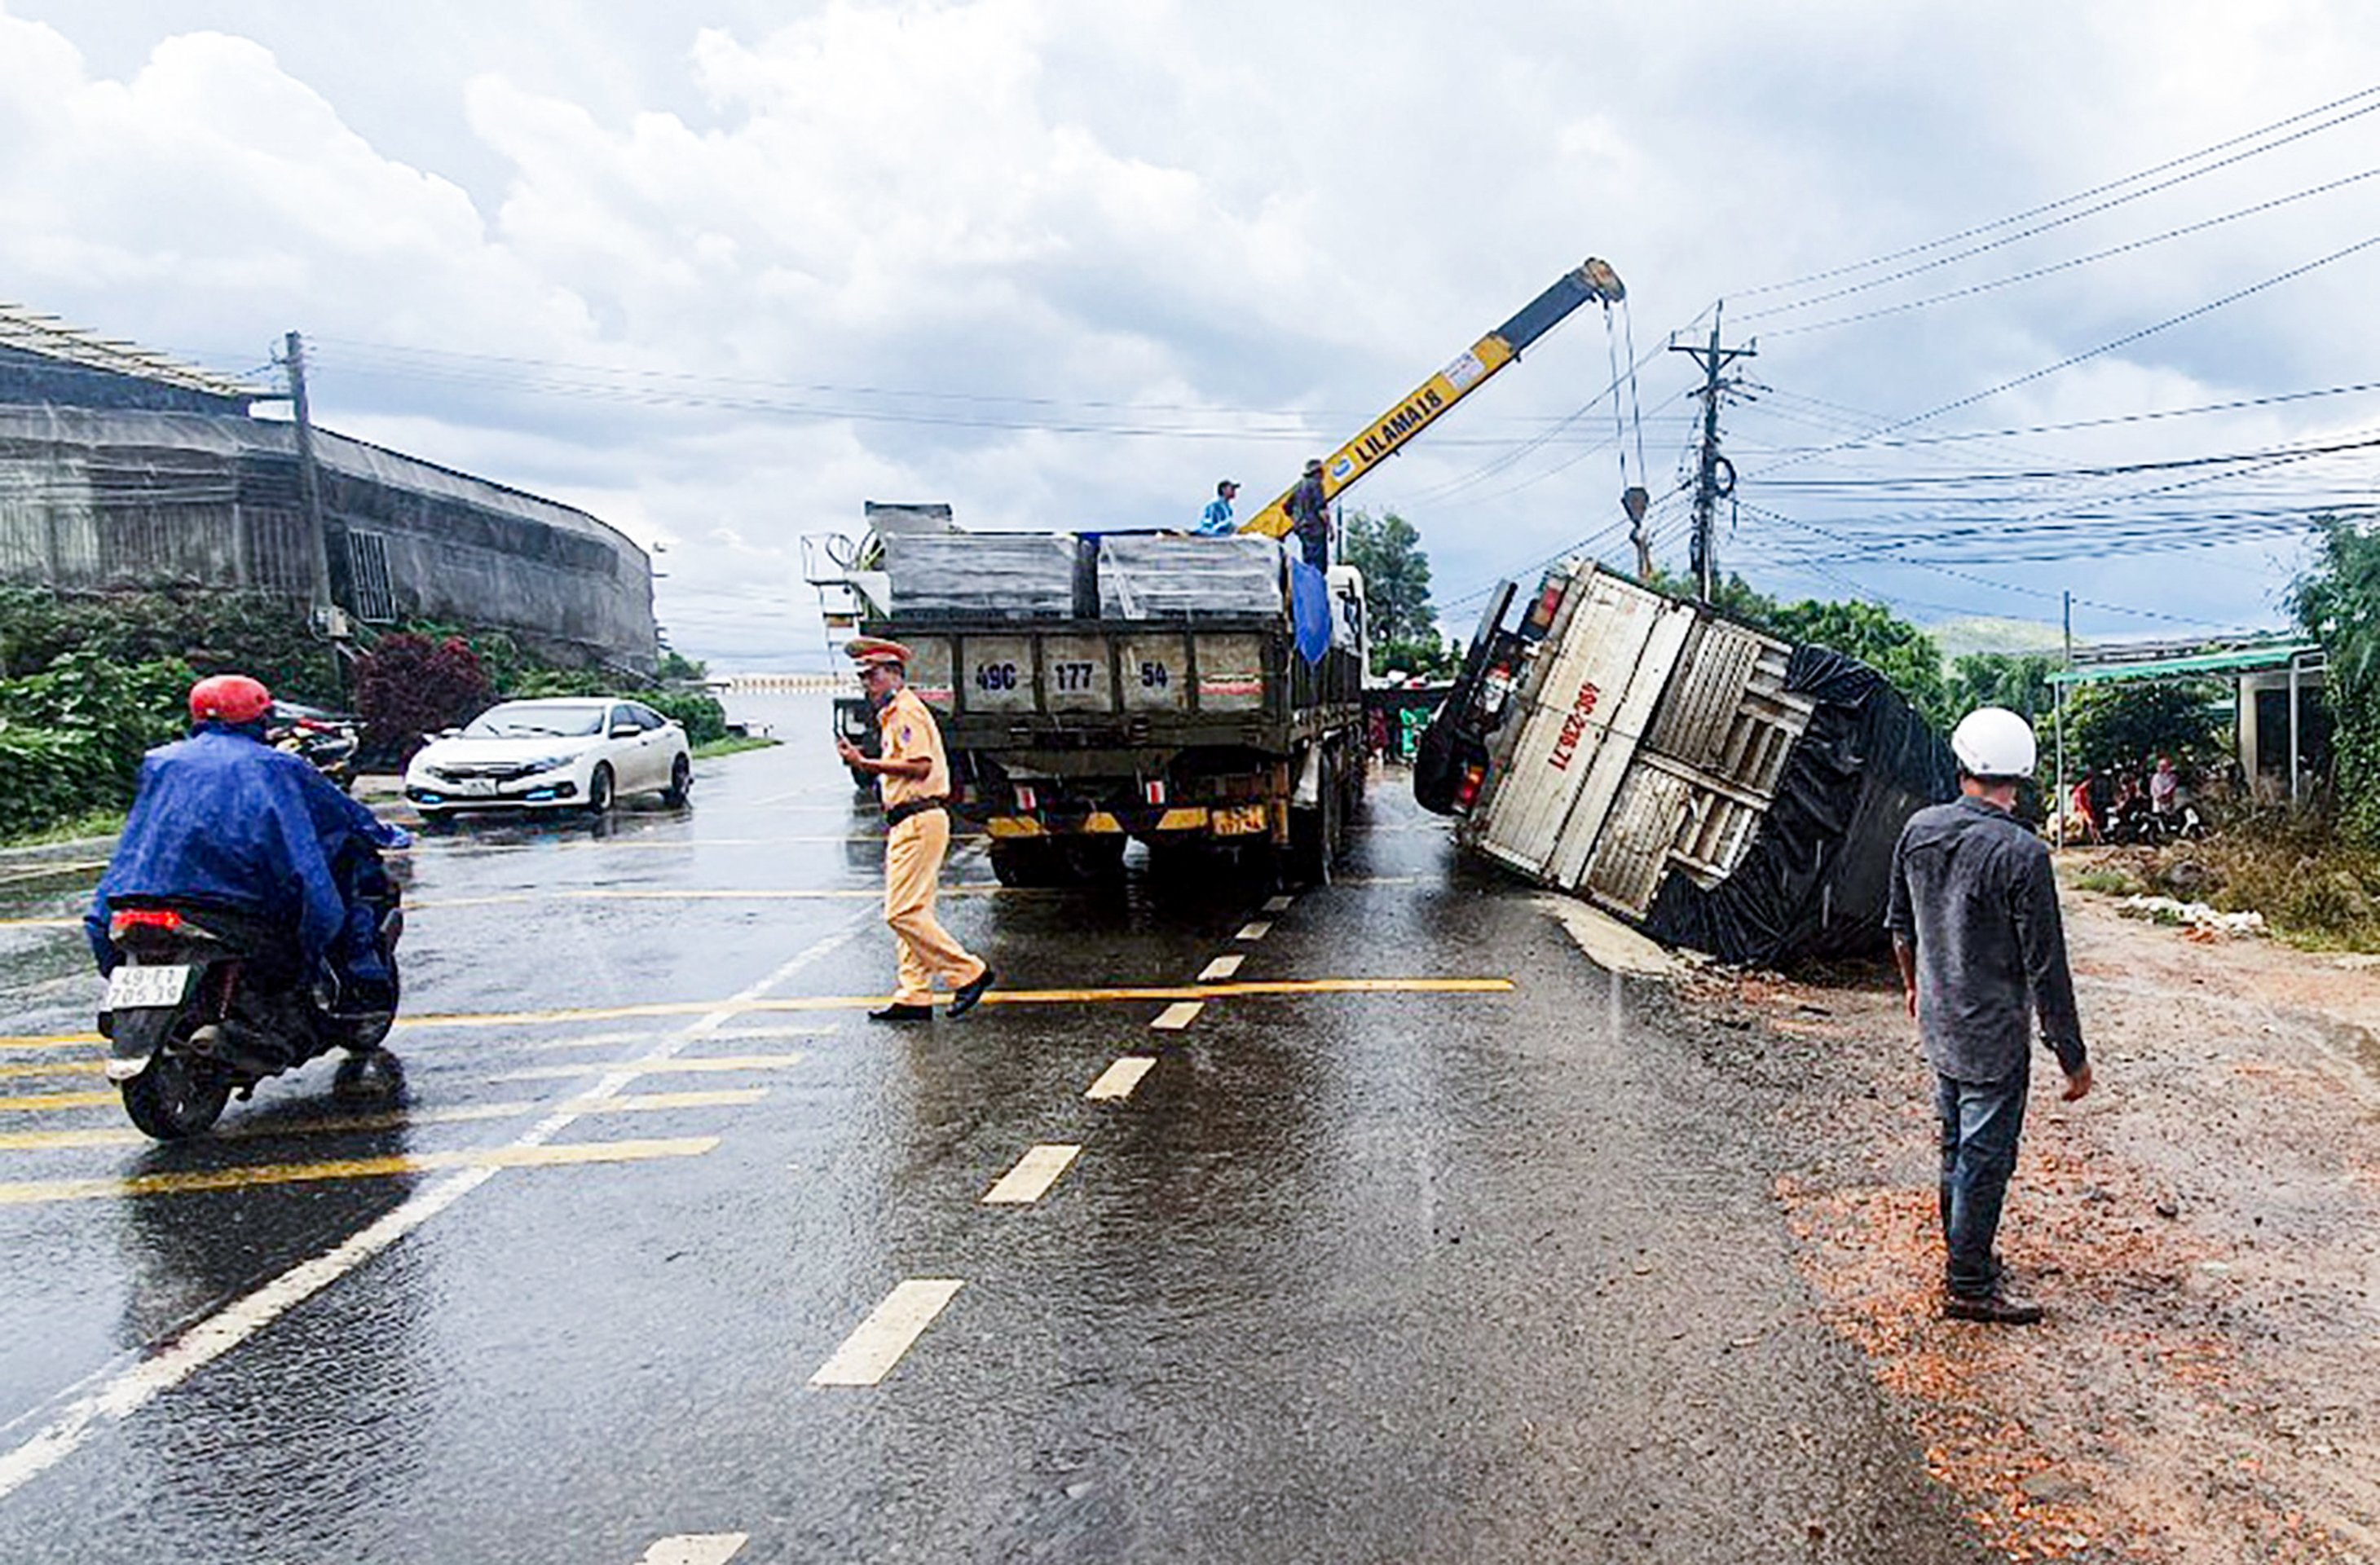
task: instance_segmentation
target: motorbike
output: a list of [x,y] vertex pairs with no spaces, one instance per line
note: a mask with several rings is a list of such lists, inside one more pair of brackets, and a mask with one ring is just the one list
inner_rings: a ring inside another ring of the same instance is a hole
[[361,746],[360,721],[351,716],[293,704],[275,702],[268,720],[266,740],[276,748],[298,755],[344,792],[350,788],[357,774],[357,761]]
[[339,1049],[347,1051],[334,1080],[334,1094],[343,1103],[386,1101],[402,1090],[402,1065],[382,1045],[394,1024],[397,996],[395,950],[404,926],[398,889],[374,875],[370,904],[392,982],[383,1005],[353,1009],[332,977],[305,970],[287,929],[237,911],[188,899],[120,898],[112,903],[108,936],[115,959],[98,1027],[111,1048],[104,1070],[136,1127],[160,1141],[181,1140],[211,1130],[234,1093],[245,1102],[261,1082]]

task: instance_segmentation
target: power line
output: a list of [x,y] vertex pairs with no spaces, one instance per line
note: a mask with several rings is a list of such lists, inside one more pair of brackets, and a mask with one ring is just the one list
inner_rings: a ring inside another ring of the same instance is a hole
[[[1791,279],[1733,291],[1739,299],[1797,288],[1917,256],[2054,212],[2187,165],[2322,115],[2380,96],[2378,84],[2153,166],[2058,200],[1947,236],[1854,263],[1839,266]],[[2269,151],[2380,108],[2377,102],[2256,151]],[[2198,173],[2209,172],[2239,160],[2230,159]]]

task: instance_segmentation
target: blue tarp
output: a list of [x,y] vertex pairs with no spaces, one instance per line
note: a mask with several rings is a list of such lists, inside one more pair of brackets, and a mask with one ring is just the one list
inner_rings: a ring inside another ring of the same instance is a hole
[[1332,613],[1327,580],[1322,571],[1293,558],[1288,562],[1291,576],[1293,620],[1296,649],[1308,664],[1320,664],[1328,651],[1332,638]]

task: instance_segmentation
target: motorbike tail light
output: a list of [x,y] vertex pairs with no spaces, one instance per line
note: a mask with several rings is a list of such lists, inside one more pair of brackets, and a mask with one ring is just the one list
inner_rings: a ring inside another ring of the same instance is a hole
[[183,928],[184,920],[180,912],[169,909],[127,909],[115,911],[111,917],[111,933],[118,935],[134,928],[149,928],[165,931],[176,931]]

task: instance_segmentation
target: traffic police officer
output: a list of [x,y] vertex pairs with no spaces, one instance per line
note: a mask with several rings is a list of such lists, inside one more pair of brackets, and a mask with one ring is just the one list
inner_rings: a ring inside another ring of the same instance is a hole
[[888,826],[884,916],[896,937],[899,981],[892,1004],[870,1013],[874,1019],[896,1022],[924,1021],[932,1018],[932,980],[939,976],[955,986],[949,1011],[954,1018],[972,1009],[995,981],[990,965],[960,946],[941,926],[933,914],[939,876],[949,845],[949,770],[938,726],[927,706],[905,684],[909,649],[897,642],[863,636],[845,644],[876,715],[880,732],[879,758],[870,758],[840,735],[836,749],[847,767],[876,774]]

